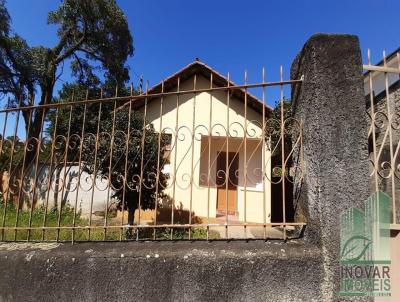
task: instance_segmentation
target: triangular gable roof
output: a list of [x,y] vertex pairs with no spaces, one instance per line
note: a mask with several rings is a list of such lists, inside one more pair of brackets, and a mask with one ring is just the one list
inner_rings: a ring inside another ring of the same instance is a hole
[[[162,85],[164,82],[164,92],[172,91],[177,85],[179,77],[181,83],[190,78],[195,74],[201,75],[210,81],[211,73],[213,76],[213,84],[217,87],[226,87],[228,84],[228,79],[204,63],[198,60],[196,60],[175,73],[151,88],[147,91],[147,95],[158,94],[162,92]],[[249,107],[262,114],[263,110],[263,106],[265,106],[265,113],[267,116],[271,113],[273,109],[254,96],[247,92],[247,103]],[[244,102],[246,93],[244,89],[232,89],[232,95],[243,102]],[[132,104],[135,109],[142,107],[146,99],[142,99],[136,99]],[[153,96],[155,97],[148,96],[148,102],[159,97],[160,96]],[[235,82],[229,81],[229,86],[236,86]],[[144,92],[142,96],[145,96]]]

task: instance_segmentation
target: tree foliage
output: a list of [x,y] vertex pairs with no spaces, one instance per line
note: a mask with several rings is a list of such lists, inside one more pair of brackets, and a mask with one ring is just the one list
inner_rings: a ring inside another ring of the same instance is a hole
[[[104,119],[101,123],[101,131],[97,136],[88,135],[84,136],[82,158],[87,172],[109,179],[114,191],[114,195],[120,202],[119,206],[128,209],[136,209],[140,200],[142,209],[154,208],[155,202],[163,197],[163,190],[167,184],[168,175],[161,171],[164,165],[168,163],[165,157],[166,146],[170,144],[170,136],[156,132],[152,124],[144,121],[143,113],[136,111],[132,111],[129,118],[129,109],[123,109],[115,115],[115,120],[111,117]],[[160,139],[160,149],[157,148]],[[159,180],[157,185],[157,175]]]
[[[129,108],[120,109],[112,102],[98,102],[91,104],[76,103],[72,105],[67,104],[76,96],[84,98],[87,93],[85,85],[77,83],[63,85],[58,102],[66,104],[56,110],[52,110],[49,114],[48,136],[54,138],[59,150],[54,156],[59,158],[55,161],[67,161],[77,164],[80,158],[84,171],[108,181],[111,186],[113,197],[119,201],[119,208],[129,209],[129,221],[133,224],[133,212],[137,207],[140,199],[142,209],[154,208],[155,202],[165,197],[163,191],[167,183],[168,175],[162,172],[163,167],[167,162],[165,156],[166,146],[170,144],[170,136],[156,132],[152,124],[144,120],[143,114],[139,111],[132,109],[129,117]],[[95,98],[100,97],[100,90],[91,90],[90,94]],[[110,95],[112,91],[103,91],[102,94]],[[120,91],[125,95],[128,91]],[[160,148],[157,147],[160,139]]]
[[[48,23],[58,25],[58,31],[59,43],[52,49],[54,53],[55,65],[60,63],[67,58],[71,58],[71,67],[73,72],[78,78],[82,82],[89,79],[93,83],[96,76],[93,71],[99,67],[104,73],[104,77],[115,84],[120,84],[129,79],[128,69],[125,65],[126,59],[133,54],[133,42],[125,15],[113,0],[65,0],[56,11],[50,12],[48,18]],[[101,65],[95,65],[91,62],[96,62]]]
[[11,171],[23,160],[24,150],[24,143],[20,141],[19,137],[11,137],[13,136],[2,138],[0,134],[0,138],[3,142],[2,147],[2,151],[0,154],[0,173],[11,170]]
[[[57,26],[58,42],[52,47],[38,46],[32,47],[21,37],[11,31],[10,24],[11,20],[6,8],[4,0],[0,0],[0,97],[11,97],[10,106],[46,105],[54,101],[53,92],[55,84],[62,73],[65,64],[69,62],[72,73],[80,84],[88,86],[102,83],[108,85],[122,85],[129,79],[128,68],[125,64],[127,58],[133,54],[133,41],[125,15],[113,0],[64,0],[57,10],[50,12],[48,16],[48,23]],[[42,122],[47,113],[47,109],[23,110],[23,114],[28,138],[39,138]],[[33,159],[37,149],[33,146],[28,157],[28,162]]]
[[284,143],[285,155],[286,157],[290,151],[292,147],[293,122],[292,117],[292,104],[290,100],[283,99],[283,102],[277,101],[271,115],[269,119],[268,127],[266,133],[268,139],[270,139],[271,151],[273,151],[272,157],[276,161],[280,161],[282,146],[282,132],[281,128],[282,122],[281,123],[282,115],[282,102],[283,104],[283,109],[284,131],[283,139]]
[[[128,57],[134,53],[133,42],[125,15],[117,5],[115,0],[64,0],[57,9],[48,14],[48,23],[57,27],[57,41],[53,47],[31,46],[21,37],[12,31],[10,26],[11,20],[6,8],[4,0],[0,0],[0,98],[9,98],[9,106],[45,105],[54,102],[63,102],[78,101],[86,98],[88,88],[92,99],[100,96],[100,91],[94,87],[104,86],[103,96],[108,97],[112,96],[116,86],[120,87],[118,96],[127,94],[124,84],[129,80],[128,68],[125,63]],[[85,171],[104,178],[109,178],[121,207],[133,209],[138,205],[140,192],[141,204],[143,208],[153,207],[156,201],[162,194],[168,176],[160,171],[164,163],[164,148],[168,141],[168,136],[158,134],[150,124],[143,129],[143,116],[138,112],[132,113],[130,117],[126,110],[121,110],[113,120],[114,102],[101,104],[101,112],[99,116],[100,104],[79,104],[62,106],[57,109],[39,109],[22,111],[26,127],[26,140],[33,142],[38,141],[44,119],[48,122],[46,150],[57,148],[52,159],[54,167],[63,161],[78,162],[80,155]],[[54,86],[64,70],[67,63],[76,82],[64,84],[58,97],[54,97]],[[32,145],[26,155],[27,164],[35,158],[38,148]],[[156,189],[156,175],[160,178]],[[50,162],[50,153],[44,161]],[[160,136],[160,150],[158,150],[158,140]],[[128,124],[130,133],[128,137]]]

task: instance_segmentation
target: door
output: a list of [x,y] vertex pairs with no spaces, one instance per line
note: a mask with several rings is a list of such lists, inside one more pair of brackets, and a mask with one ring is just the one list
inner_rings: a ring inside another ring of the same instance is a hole
[[[239,154],[232,152],[228,152],[228,173],[226,173],[226,168],[227,152],[219,152],[217,159],[216,184],[217,184],[217,214],[222,215],[237,215],[237,192],[238,178],[237,173],[239,165]],[[228,208],[228,213],[225,212]]]

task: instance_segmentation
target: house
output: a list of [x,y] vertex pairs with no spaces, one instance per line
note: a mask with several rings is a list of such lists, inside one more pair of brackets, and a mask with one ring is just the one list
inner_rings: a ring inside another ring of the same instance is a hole
[[[231,81],[197,59],[150,89],[140,97],[117,108],[117,112],[129,104],[135,110],[142,112],[147,122],[152,124],[157,132],[166,134],[169,138],[166,163],[161,166],[163,173],[169,174],[168,183],[163,192],[168,195],[169,203],[165,207],[174,207],[193,212],[197,217],[208,218],[253,223],[271,223],[271,149],[262,126],[273,110],[241,87],[228,90],[223,87],[237,86]],[[112,197],[114,192],[105,179],[99,176],[94,177],[81,169],[77,163],[57,165],[41,164],[38,170],[37,183],[38,204],[46,204],[50,207],[67,204],[85,215],[97,212],[102,212],[114,202]]]
[[[141,111],[156,130],[170,135],[169,163],[163,167],[163,171],[170,174],[168,185],[164,191],[173,201],[174,206],[193,211],[196,216],[215,218],[229,216],[230,220],[260,223],[270,222],[271,210],[271,153],[267,145],[263,131],[263,117],[268,117],[272,109],[243,89],[226,90],[222,89],[207,90],[213,88],[231,86],[236,84],[197,59],[146,92],[148,97],[132,101],[132,109]],[[176,95],[175,91],[186,92]]]

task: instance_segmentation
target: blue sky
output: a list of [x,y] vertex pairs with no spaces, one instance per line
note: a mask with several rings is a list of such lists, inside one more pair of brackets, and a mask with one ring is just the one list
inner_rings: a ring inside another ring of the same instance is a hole
[[[283,65],[287,79],[292,60],[305,42],[311,35],[318,32],[335,33],[351,33],[359,36],[364,59],[368,48],[372,49],[373,61],[380,61],[383,49],[390,52],[400,46],[400,27],[398,22],[400,7],[400,0],[338,0],[334,1],[310,0],[282,0],[278,1],[260,0],[238,1],[234,0],[216,1],[207,0],[197,1],[182,0],[154,1],[150,0],[140,1],[119,0],[118,3],[127,16],[131,32],[134,38],[135,54],[127,63],[130,67],[131,81],[136,85],[140,74],[153,85],[198,57],[224,75],[229,71],[233,80],[239,83],[243,81],[244,70],[248,70],[250,83],[261,81],[261,70],[264,66],[267,71],[267,80],[279,80],[279,66]],[[51,0],[8,0],[7,6],[12,17],[13,30],[24,37],[32,46],[41,44],[52,47],[56,41],[56,27],[46,25],[47,12],[59,6],[59,1]],[[268,103],[275,103],[278,91],[268,95]],[[71,80],[67,70],[61,78],[65,81]]]

